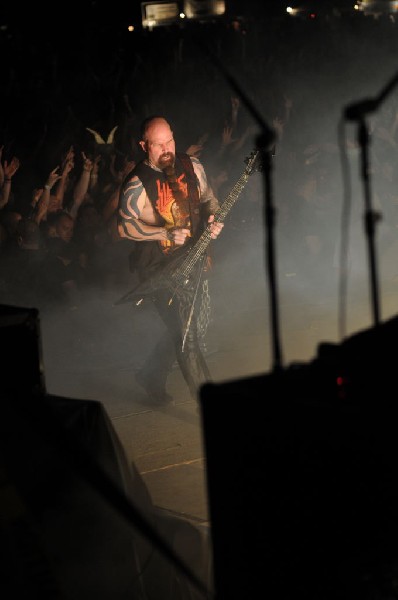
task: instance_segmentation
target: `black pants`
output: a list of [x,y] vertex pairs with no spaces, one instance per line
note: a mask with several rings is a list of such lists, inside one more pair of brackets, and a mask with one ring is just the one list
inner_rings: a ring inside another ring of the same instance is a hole
[[200,386],[211,379],[210,373],[199,344],[196,315],[194,311],[187,331],[187,323],[191,313],[193,297],[190,293],[177,294],[169,305],[171,293],[167,290],[161,290],[152,299],[166,327],[166,330],[149,355],[141,371],[142,375],[147,379],[155,383],[160,392],[165,391],[168,376],[176,359],[186,382],[192,398],[196,400]]
[[[176,359],[192,397],[197,400],[199,387],[211,379],[209,370],[199,345],[196,313],[200,300],[198,300],[187,331],[187,323],[190,316],[195,294],[190,290],[181,289],[174,293],[168,289],[160,289],[152,295],[152,299],[162,320],[166,326],[166,330],[148,357],[141,371],[142,376],[151,383],[151,387],[156,388],[161,395],[165,390],[167,379]],[[167,262],[158,245],[153,242],[140,242],[131,256],[130,269],[137,271],[140,280],[145,281],[155,273],[163,270]],[[170,297],[174,298],[170,305]]]

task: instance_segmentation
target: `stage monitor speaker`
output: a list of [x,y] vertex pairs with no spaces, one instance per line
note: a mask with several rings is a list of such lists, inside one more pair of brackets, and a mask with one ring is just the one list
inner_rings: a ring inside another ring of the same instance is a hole
[[340,345],[322,344],[316,359],[307,365],[299,365],[277,372],[219,384],[207,383],[200,392],[213,549],[216,600],[231,600],[254,597],[288,599],[295,597],[318,600],[380,597],[380,589],[393,594],[398,568],[398,492],[397,478],[398,454],[396,387],[390,341],[397,335],[397,323],[395,319],[378,328],[357,334]]
[[84,600],[91,598],[98,600],[154,599],[171,600],[191,600],[204,597],[201,588],[212,584],[207,561],[207,537],[189,521],[159,510],[153,504],[148,489],[134,465],[129,462],[109,416],[99,401],[58,396],[45,393],[38,310],[0,305],[0,320],[2,331],[2,380],[0,435],[0,598]]
[[19,391],[26,392],[41,393],[45,391],[45,382],[39,312],[36,308],[26,308],[7,305],[0,305],[0,322],[2,345],[2,372],[1,385],[3,390],[10,390],[14,393]]

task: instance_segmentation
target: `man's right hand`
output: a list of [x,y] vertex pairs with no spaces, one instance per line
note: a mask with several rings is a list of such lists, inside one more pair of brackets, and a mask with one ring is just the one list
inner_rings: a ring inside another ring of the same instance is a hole
[[190,230],[185,228],[174,227],[166,230],[167,234],[167,238],[171,241],[177,246],[183,246],[186,241],[187,237],[190,237]]

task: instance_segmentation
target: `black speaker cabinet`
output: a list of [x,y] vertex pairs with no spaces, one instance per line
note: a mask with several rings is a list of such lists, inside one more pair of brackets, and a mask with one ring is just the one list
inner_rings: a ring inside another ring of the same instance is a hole
[[314,361],[277,372],[219,384],[207,383],[200,392],[213,546],[216,599],[269,598],[290,599],[298,597],[312,600],[393,597],[398,581],[398,456],[396,368],[391,343],[397,336],[397,323],[394,319],[377,328],[357,334],[340,345],[322,344]]
[[10,390],[14,393],[20,391],[34,392],[41,393],[45,391],[45,382],[39,312],[36,308],[27,308],[5,305],[0,305],[0,325],[2,350],[1,367],[1,385],[3,391]]

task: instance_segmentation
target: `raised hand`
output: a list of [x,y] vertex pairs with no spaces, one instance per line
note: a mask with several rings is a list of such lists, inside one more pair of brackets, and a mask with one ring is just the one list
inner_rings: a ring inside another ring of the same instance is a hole
[[203,148],[203,145],[201,144],[195,144],[191,145],[187,148],[186,153],[187,154],[194,157],[199,158]]
[[82,155],[83,161],[83,167],[84,171],[92,171],[94,166],[94,161],[93,161],[88,157],[86,155],[83,150],[81,154]]
[[232,117],[234,124],[236,121],[237,117],[240,106],[240,100],[238,97],[232,96],[231,99],[231,103]]
[[57,172],[59,168],[59,165],[52,170],[48,176],[46,184],[48,187],[47,189],[51,189],[54,185],[61,177],[61,175]]
[[284,123],[280,117],[275,117],[272,121],[273,126],[277,134],[277,137],[280,138],[282,137],[284,127]]
[[66,164],[66,163],[71,162],[74,164],[74,157],[75,155],[73,145],[71,145],[66,154],[62,162],[62,167],[64,168]]
[[232,135],[233,131],[233,127],[228,125],[229,124],[225,124],[222,134],[222,144],[223,146],[227,146],[235,142],[237,138],[233,138]]
[[5,179],[11,179],[15,174],[19,168],[20,164],[20,162],[18,158],[13,156],[10,162],[6,161],[4,161],[4,165],[3,167]]

